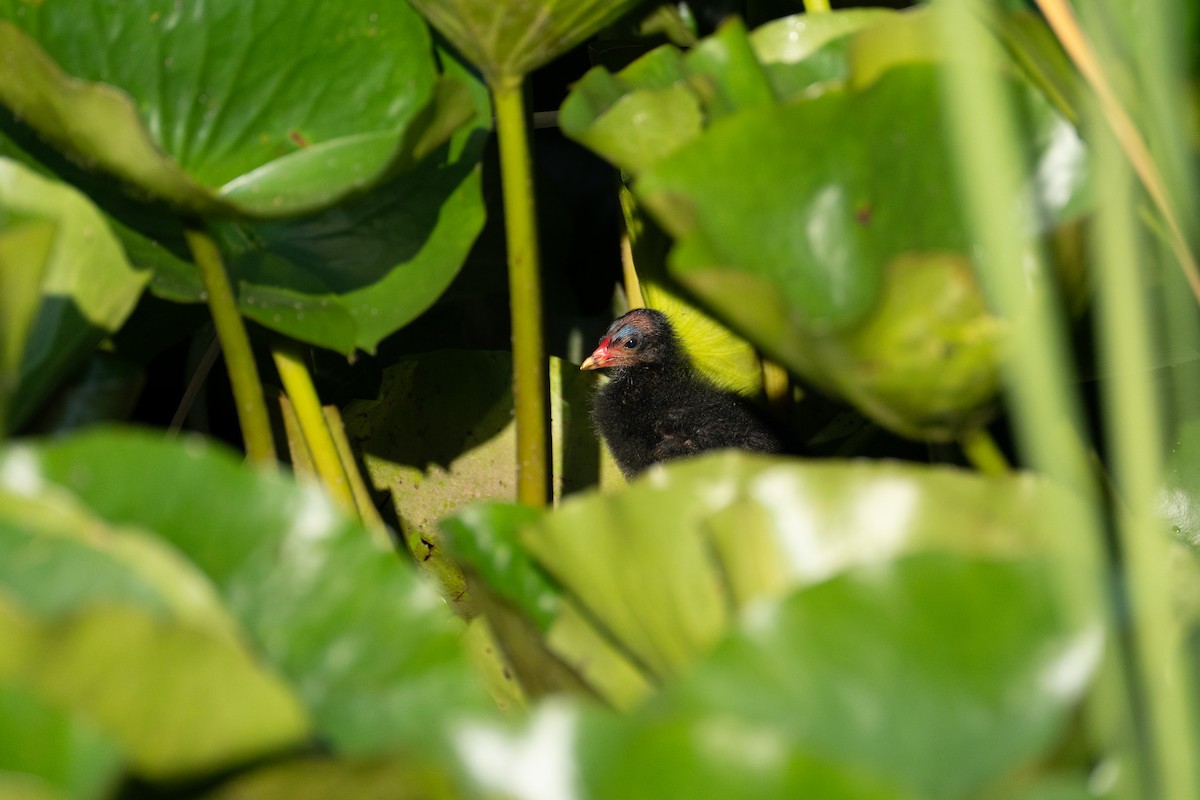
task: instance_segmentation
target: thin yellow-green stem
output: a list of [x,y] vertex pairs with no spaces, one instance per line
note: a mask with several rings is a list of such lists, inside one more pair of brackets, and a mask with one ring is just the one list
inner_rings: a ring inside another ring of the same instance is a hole
[[517,445],[517,497],[520,502],[537,507],[547,506],[550,496],[549,421],[549,385],[542,319],[543,310],[532,169],[522,82],[518,80],[505,80],[491,86],[495,106],[507,237],[513,361],[513,388]]
[[804,0],[804,6],[807,13],[829,12],[831,9],[829,0]]
[[330,433],[322,407],[301,349],[295,342],[287,341],[272,347],[272,355],[284,388],[290,400],[317,474],[330,496],[349,514],[357,516],[356,504],[333,437]]
[[387,533],[386,526],[375,505],[345,432],[345,428],[339,411],[335,405],[323,407],[327,427],[334,439],[340,459],[351,489],[360,518],[381,544],[390,544],[390,538]]
[[248,461],[263,467],[274,467],[277,463],[272,431],[262,388],[246,328],[242,318],[219,250],[207,231],[198,225],[189,227],[184,233],[206,292],[207,301],[226,362]]
[[[942,4],[940,41],[952,57],[945,71],[944,88],[953,152],[958,168],[964,208],[975,243],[972,252],[989,301],[1008,322],[1010,356],[1004,363],[1006,392],[1020,450],[1026,462],[1068,488],[1082,501],[1044,543],[1056,566],[1056,584],[1067,619],[1079,629],[1097,633],[1097,622],[1103,627],[1107,649],[1100,678],[1088,696],[1089,712],[1085,719],[1098,746],[1119,750],[1123,766],[1121,788],[1127,797],[1143,795],[1150,762],[1134,701],[1135,687],[1128,668],[1132,661],[1116,623],[1116,607],[1106,590],[1109,572],[1096,487],[1080,431],[1079,401],[1074,392],[1061,307],[1056,301],[1053,282],[1033,243],[1027,221],[1030,202],[1022,193],[1027,166],[1022,158],[1014,112],[998,66],[988,62],[988,31],[980,22],[981,3],[955,1]],[[1066,508],[1051,510],[1061,516]]]
[[1092,45],[1081,28],[1068,0],[1037,0],[1040,9],[1062,45],[1095,93],[1103,115],[1154,204],[1160,212],[1167,227],[1168,242],[1188,282],[1194,296],[1200,301],[1200,271],[1157,165],[1141,133],[1117,96]]
[[280,392],[278,400],[293,475],[299,479],[319,480],[316,475],[315,468],[312,457],[302,431],[293,405],[285,392]]
[[991,435],[986,428],[978,428],[963,435],[960,440],[960,445],[968,461],[982,474],[997,477],[1011,474],[1011,466]]
[[1131,601],[1132,635],[1146,706],[1158,796],[1166,800],[1189,800],[1200,797],[1200,782],[1193,753],[1196,732],[1189,676],[1177,636],[1170,594],[1163,578],[1171,569],[1171,544],[1156,504],[1162,477],[1162,437],[1159,404],[1152,375],[1152,336],[1141,276],[1144,266],[1139,243],[1132,176],[1118,145],[1101,122],[1091,124],[1098,209],[1092,231],[1097,302],[1096,335],[1105,372],[1111,376],[1103,385],[1106,428],[1117,491],[1126,513],[1117,513],[1116,527],[1123,558],[1123,572]]

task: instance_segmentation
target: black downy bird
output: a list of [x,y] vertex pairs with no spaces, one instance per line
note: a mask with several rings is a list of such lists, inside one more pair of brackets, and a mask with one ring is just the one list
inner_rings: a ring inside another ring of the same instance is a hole
[[657,310],[638,307],[613,322],[590,357],[581,364],[581,370],[606,370],[612,379],[592,396],[592,419],[621,470],[629,479],[656,462],[716,449],[735,448],[768,453],[783,451],[782,443],[747,402],[734,393],[720,389],[695,371],[665,314]]

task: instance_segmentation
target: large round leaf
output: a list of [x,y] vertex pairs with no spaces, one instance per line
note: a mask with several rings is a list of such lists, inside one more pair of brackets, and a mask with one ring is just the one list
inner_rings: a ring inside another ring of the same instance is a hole
[[[650,680],[678,674],[723,636],[738,608],[832,577],[853,566],[883,564],[905,553],[934,551],[997,557],[1034,552],[1050,537],[1073,537],[1069,521],[1077,508],[1072,497],[1030,477],[988,479],[955,470],[872,463],[806,463],[729,453],[680,462],[656,469],[621,491],[568,498],[556,511],[531,522],[527,514],[468,511],[444,526],[452,533],[454,549],[492,589],[531,620],[557,656],[578,668],[586,683],[622,707],[643,696],[645,685],[623,672],[631,662]],[[608,650],[593,637],[566,633],[579,609],[595,621]],[[598,671],[597,655],[615,647],[626,659],[603,656],[615,671],[607,677]],[[1075,568],[1086,569],[1086,549]]]
[[[485,220],[478,162],[485,138],[479,124],[451,148],[426,159],[408,173],[326,211],[295,220],[267,223],[228,223],[213,227],[237,290],[239,308],[245,317],[294,338],[351,355],[357,350],[373,352],[380,341],[408,323],[430,307],[455,278]],[[123,237],[135,261],[142,257],[156,269],[151,291],[170,300],[200,302],[205,292],[191,263],[127,230]]]
[[[921,66],[891,70],[863,91],[831,92],[808,102],[750,110],[714,125],[702,136],[638,177],[637,192],[681,244],[684,254],[676,262],[681,279],[703,267],[733,270],[769,284],[798,323],[816,332],[843,329],[864,318],[877,300],[887,262],[900,254],[937,250],[965,252],[968,241],[947,149],[936,69]],[[1047,130],[1054,130],[1054,119],[1046,118]],[[737,298],[725,298],[722,309]]]
[[118,329],[133,309],[150,275],[130,264],[101,213],[78,191],[57,181],[40,176],[12,160],[0,157],[0,291],[4,296],[0,303],[4,317],[0,355],[0,392],[12,398],[8,428],[15,428],[27,420],[55,387],[104,336]]
[[[575,87],[562,108],[563,130],[630,172],[638,199],[677,240],[669,262],[673,277],[740,334],[809,381],[851,402],[875,421],[905,436],[946,442],[986,421],[996,393],[1004,325],[989,312],[971,269],[971,244],[955,188],[960,183],[948,160],[938,70],[947,57],[936,45],[934,12],[864,10],[775,21],[748,35],[738,23],[727,24],[685,56],[669,46],[653,51],[614,76],[596,68]],[[993,68],[1003,71],[1028,123],[1031,170],[1028,196],[1011,199],[1030,247],[1043,237],[1069,238],[1085,206],[1086,159],[1076,131],[1036,86],[1055,86],[1039,73],[1027,76],[1013,61],[993,52]]]
[[[10,448],[0,462],[0,491],[5,511],[0,518],[0,547],[4,565],[0,572],[0,626],[6,646],[0,661],[0,683],[10,684],[60,708],[69,708],[120,744],[122,752],[142,773],[160,778],[220,767],[303,741],[308,733],[307,716],[288,686],[249,651],[206,578],[172,548],[144,533],[113,528],[43,478],[35,456],[23,448]],[[220,698],[219,702],[195,703],[197,697]]]
[[872,777],[859,775],[841,765],[820,761],[776,738],[740,728],[734,719],[713,720],[698,714],[669,710],[623,718],[596,708],[578,708],[559,701],[544,704],[518,725],[466,725],[457,738],[459,757],[469,775],[490,796],[532,800],[569,797],[584,800],[656,800],[660,798],[819,798],[823,800],[916,800],[911,796]]
[[108,794],[118,775],[121,765],[120,752],[114,742],[78,715],[53,706],[33,692],[0,682],[0,796],[16,800],[25,797],[53,800],[100,800]]
[[247,469],[231,453],[199,441],[172,443],[147,433],[101,431],[35,448],[10,450],[0,470],[23,458],[27,480],[61,486],[106,523],[150,529],[188,557],[214,585],[221,600],[264,659],[290,683],[312,717],[320,737],[342,752],[371,752],[399,746],[437,747],[439,729],[453,714],[487,707],[487,700],[462,650],[459,630],[436,595],[395,552],[379,549],[365,529],[341,517],[317,489]]
[[187,10],[164,0],[35,4],[6,0],[0,4],[0,102],[74,159],[113,174],[135,189],[192,214],[276,217],[320,208],[410,165],[437,147],[473,113],[466,89],[458,81],[438,78],[426,27],[406,3],[340,3],[224,0]]
[[971,559],[943,554],[923,554],[868,568],[853,569],[829,581],[798,592],[776,606],[751,609],[740,629],[645,713],[641,734],[645,737],[665,712],[687,719],[691,714],[713,770],[735,771],[751,751],[777,770],[794,751],[926,798],[974,797],[1052,745],[1067,724],[1069,711],[1093,676],[1103,646],[1099,628],[1074,628],[1063,621],[1049,572],[1039,562]]
[[1049,756],[1095,670],[1103,644],[1097,628],[1065,623],[1047,564],[1032,558],[974,557],[961,553],[925,552],[874,565],[851,567],[833,578],[751,606],[723,642],[641,708],[626,717],[557,702],[544,704],[519,725],[472,724],[456,736],[459,755],[472,779],[494,794],[518,797],[570,796],[593,799],[681,797],[813,797],[847,800],[1013,796],[1011,789],[1037,780],[1037,758]]
[[[490,117],[486,88],[460,65],[447,59],[447,69],[469,86],[476,115],[473,124],[459,128],[451,140],[400,176],[323,212],[281,222],[218,222],[210,225],[221,246],[243,316],[294,338],[351,355],[357,350],[373,351],[379,342],[426,310],[455,278],[484,222],[479,162]],[[109,222],[131,263],[154,274],[149,289],[159,296],[178,302],[203,302],[206,293],[188,253],[183,222],[171,214],[106,193],[105,179],[74,167],[19,128],[0,138],[0,152],[44,172],[59,172],[86,193],[104,198]]]

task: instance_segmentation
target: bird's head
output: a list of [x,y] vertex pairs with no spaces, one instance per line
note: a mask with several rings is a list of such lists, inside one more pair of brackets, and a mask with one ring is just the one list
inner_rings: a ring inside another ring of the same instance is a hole
[[581,365],[582,370],[614,369],[645,366],[666,366],[682,362],[682,351],[667,317],[660,311],[638,307],[614,321],[601,339],[596,349]]

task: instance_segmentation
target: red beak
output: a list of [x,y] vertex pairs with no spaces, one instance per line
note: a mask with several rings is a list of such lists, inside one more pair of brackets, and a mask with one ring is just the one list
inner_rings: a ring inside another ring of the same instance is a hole
[[610,337],[605,337],[600,343],[593,353],[580,366],[580,370],[594,370],[603,368],[609,365],[615,360],[615,356],[609,351]]

